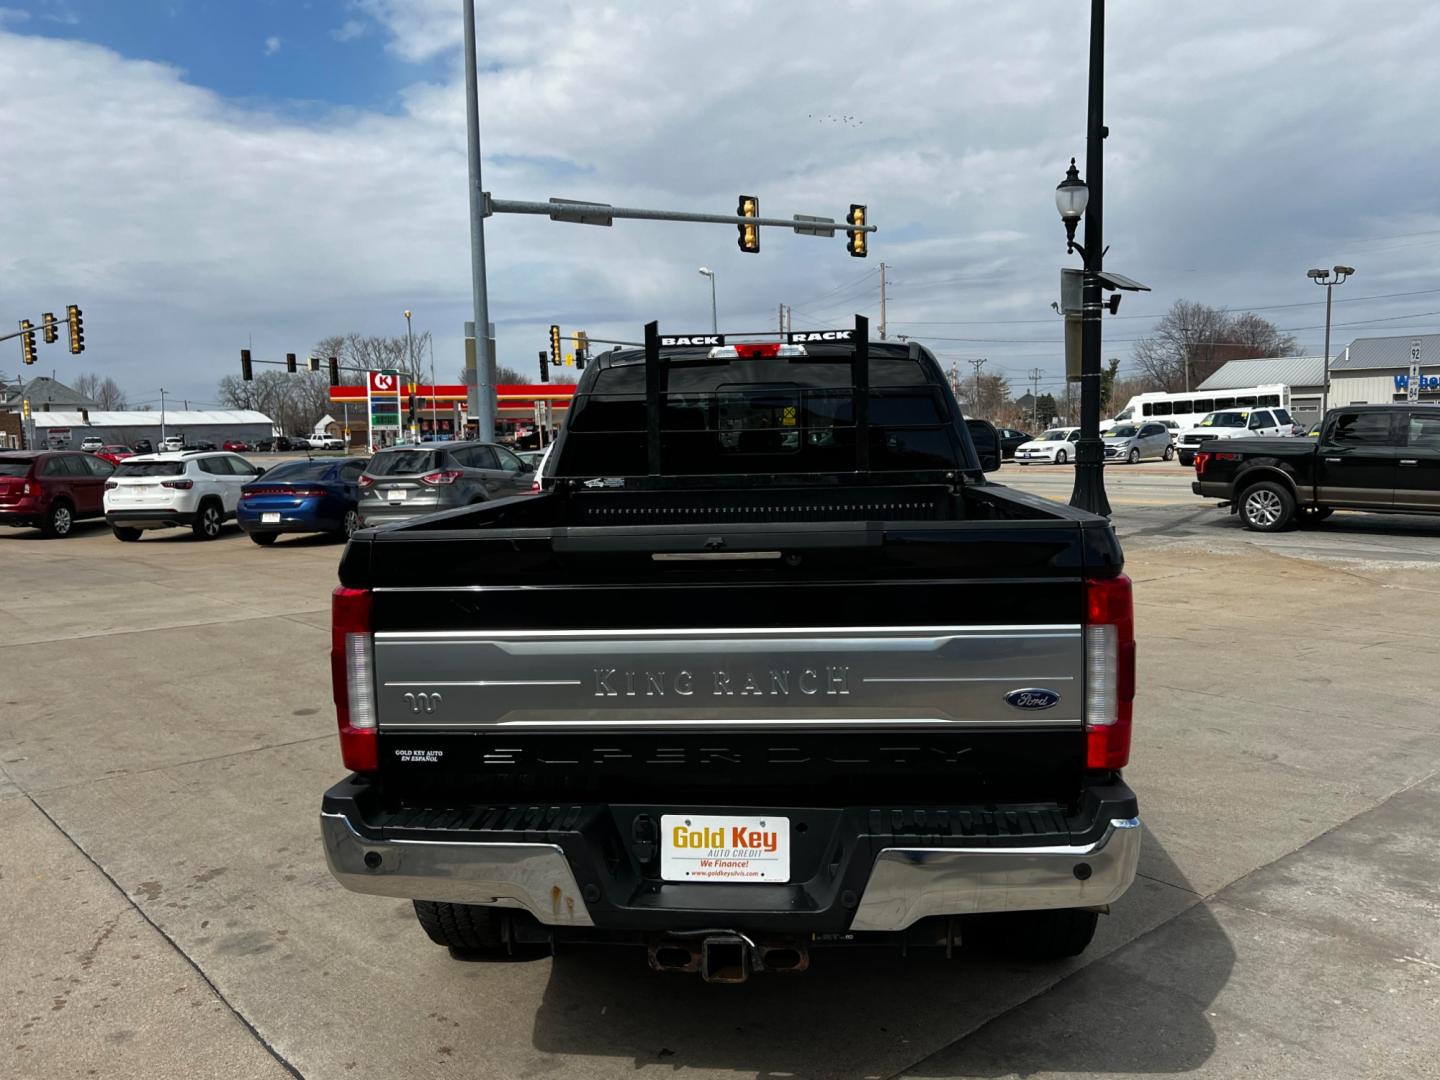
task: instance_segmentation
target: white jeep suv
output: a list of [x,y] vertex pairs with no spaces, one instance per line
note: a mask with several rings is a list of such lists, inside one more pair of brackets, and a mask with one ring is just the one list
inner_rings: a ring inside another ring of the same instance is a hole
[[124,541],[138,540],[143,530],[188,525],[197,538],[207,540],[218,538],[225,521],[234,519],[242,487],[265,471],[235,454],[220,452],[168,452],[125,458],[106,482],[103,500],[105,517],[117,539]]

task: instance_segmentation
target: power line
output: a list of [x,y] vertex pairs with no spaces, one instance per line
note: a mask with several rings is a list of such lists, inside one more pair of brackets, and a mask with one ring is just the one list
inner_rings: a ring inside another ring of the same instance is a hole
[[[997,325],[1054,324],[1054,317],[1037,319],[957,320],[901,320],[902,325],[920,326],[925,325]],[[1324,306],[1325,300],[1318,301],[1262,305],[1219,305],[1220,310],[1228,312],[1253,312],[1281,310],[1317,306]],[[1440,293],[1440,289],[1428,289],[1337,299],[1333,303],[1352,303]],[[1164,318],[1167,313],[1152,315],[1141,315],[1113,316],[1112,318],[1122,320],[1156,320]]]

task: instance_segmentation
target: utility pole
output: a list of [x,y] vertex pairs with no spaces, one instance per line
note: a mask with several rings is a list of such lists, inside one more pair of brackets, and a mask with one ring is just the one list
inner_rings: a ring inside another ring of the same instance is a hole
[[478,420],[477,438],[493,442],[496,413],[496,391],[493,383],[495,363],[490,344],[484,237],[485,198],[482,190],[474,0],[463,0],[465,72],[467,116],[468,191],[470,215],[473,310],[475,330],[475,365],[466,371],[468,414]]
[[161,449],[164,449],[163,445],[166,437],[166,425],[165,416],[166,412],[165,399],[166,391],[164,387],[160,388],[161,402],[162,407],[161,412]]
[[878,336],[882,340],[886,340],[886,304],[887,300],[886,291],[886,264],[882,261],[879,266],[880,298]]
[[1029,374],[1032,384],[1032,431],[1038,429],[1038,386],[1040,378],[1044,375],[1043,370],[1038,368],[1032,368]]
[[778,328],[780,336],[783,338],[785,331],[785,305],[781,302],[778,306]]
[[[979,358],[966,361],[974,367],[975,375],[975,392],[974,399],[972,403],[972,410],[978,410],[980,406],[981,369],[987,362],[987,358]],[[978,415],[978,412],[972,411],[972,415]]]

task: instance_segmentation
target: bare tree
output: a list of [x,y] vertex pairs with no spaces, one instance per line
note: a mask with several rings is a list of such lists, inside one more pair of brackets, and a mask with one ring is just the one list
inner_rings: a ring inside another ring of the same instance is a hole
[[73,389],[83,397],[98,403],[99,388],[101,381],[101,376],[93,372],[82,372],[72,380]]
[[124,411],[127,404],[126,394],[113,378],[106,376],[101,382],[95,398],[101,410],[110,411]]
[[112,377],[92,372],[83,372],[73,380],[73,387],[81,395],[95,402],[100,410],[109,411],[125,410],[127,400],[124,392]]
[[342,384],[355,384],[361,381],[362,373],[369,370],[392,370],[401,373],[407,381],[429,383],[429,365],[426,360],[431,343],[431,333],[426,331],[415,336],[413,348],[413,365],[409,338],[403,335],[395,337],[365,336],[355,332],[323,338],[315,345],[316,355],[324,359],[334,355],[339,361]]
[[1232,314],[1223,309],[1191,301],[1177,300],[1152,333],[1135,344],[1134,357],[1141,370],[1162,390],[1176,392],[1193,389],[1228,360],[1295,355],[1298,350],[1296,338],[1282,332],[1266,319],[1249,312]]

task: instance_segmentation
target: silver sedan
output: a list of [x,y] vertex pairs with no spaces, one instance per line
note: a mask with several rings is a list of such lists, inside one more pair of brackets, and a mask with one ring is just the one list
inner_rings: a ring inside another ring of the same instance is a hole
[[1103,433],[1104,459],[1107,463],[1122,462],[1133,464],[1147,458],[1168,461],[1174,456],[1170,430],[1158,422],[1147,422],[1142,424],[1121,424]]

